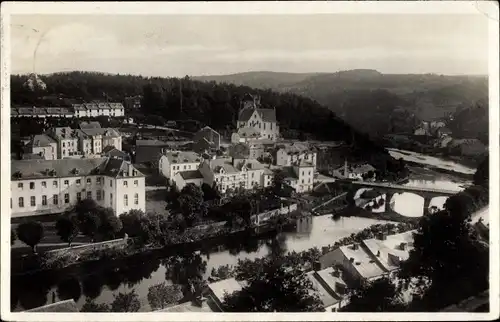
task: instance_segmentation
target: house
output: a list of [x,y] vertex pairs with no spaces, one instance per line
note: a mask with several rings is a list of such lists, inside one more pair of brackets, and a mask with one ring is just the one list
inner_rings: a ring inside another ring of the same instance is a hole
[[230,189],[251,189],[259,186],[266,187],[270,180],[266,181],[264,175],[265,169],[264,165],[254,159],[222,158],[210,157],[203,160],[199,169],[204,178],[204,182],[211,186],[216,185],[221,193],[226,193]]
[[226,294],[230,295],[242,290],[243,288],[247,284],[245,280],[240,282],[233,278],[229,278],[227,279],[208,284],[208,295],[209,299],[213,302],[219,311],[222,312],[223,308],[224,299]]
[[88,129],[92,129],[99,128],[100,130],[101,126],[100,123],[96,121],[92,121],[86,122],[84,121],[79,123],[79,128],[83,130]]
[[79,139],[78,137],[78,133],[69,127],[56,127],[49,129],[48,134],[57,141],[57,149],[58,147],[57,155],[57,159],[70,158],[75,157],[79,158],[83,156],[83,154],[80,150],[78,144]]
[[160,157],[158,165],[159,173],[166,177],[168,179],[173,179],[175,175],[179,172],[189,170],[197,170],[199,166],[202,161],[201,155],[191,151],[165,151]]
[[204,179],[200,171],[198,170],[188,170],[186,171],[182,171],[178,172],[174,175],[173,180],[175,183],[176,187],[180,190],[181,190],[188,184],[193,184],[196,186],[201,187],[204,181]]
[[131,159],[128,153],[122,151],[113,146],[107,146],[103,149],[102,154],[103,157],[116,158],[121,159],[125,161],[131,161]]
[[369,164],[364,163],[360,164],[348,164],[346,159],[344,166],[337,169],[333,171],[334,176],[346,179],[355,180],[363,180],[363,177],[371,173],[373,173],[377,170]]
[[117,215],[135,208],[145,212],[145,177],[129,162],[123,160],[110,158],[88,158],[84,159],[38,160],[31,160],[11,161],[11,217],[21,217],[62,213],[84,198],[93,199],[101,206],[112,208]]
[[[261,108],[260,97],[246,94],[241,103],[241,108],[238,114],[237,124],[238,132],[237,134],[242,138],[266,138],[275,141],[279,135],[279,128],[276,117],[276,109],[269,109]],[[252,132],[250,129],[256,130]],[[239,130],[244,129],[244,132]],[[257,132],[258,137],[255,137]]]
[[402,262],[408,259],[410,250],[413,248],[413,235],[414,231],[407,232],[388,236],[384,233],[381,233],[375,238],[363,240],[362,242],[340,247],[335,250],[321,256],[319,261],[321,268],[336,267],[341,267],[346,274],[346,278],[352,283],[361,283],[367,281],[372,281],[385,276],[391,276],[398,270]]
[[159,140],[147,140],[137,139],[135,142],[135,154],[134,159],[135,157],[134,163],[146,163],[150,162],[156,168],[158,167],[158,163],[163,151],[168,148],[170,148],[170,144],[168,142]]
[[292,188],[294,189],[296,193],[302,193],[312,191],[314,178],[314,166],[310,163],[304,160],[294,161],[293,166],[283,167],[282,170],[285,175],[284,181]]
[[206,152],[211,150],[214,151],[219,150],[221,145],[220,134],[211,128],[207,126],[198,131],[193,137],[193,150],[198,153]]
[[218,307],[206,298],[197,299],[172,306],[159,310],[153,312],[162,312],[183,313],[204,313],[215,312],[219,311]]
[[49,160],[54,160],[58,158],[58,144],[56,140],[45,134],[39,134],[31,137],[31,139],[24,148],[25,154],[33,154],[40,155],[42,159]]
[[87,140],[90,149],[88,153],[97,154],[101,154],[104,147],[109,146],[114,146],[117,150],[122,150],[122,138],[120,133],[116,129],[110,128],[91,127],[87,127],[87,128],[76,130],[82,142],[83,141]]
[[314,288],[317,292],[323,304],[326,312],[335,312],[347,304],[347,292],[348,290],[346,282],[342,279],[342,272],[339,268],[329,267],[324,269],[316,270],[307,273],[307,277],[313,284]]
[[144,98],[140,95],[135,96],[127,97],[124,100],[124,108],[128,110],[129,111],[134,110],[132,111],[137,111],[141,110],[142,104],[142,98]]
[[74,109],[75,113],[75,117],[96,117],[100,116],[121,117],[125,115],[124,111],[124,107],[122,103],[118,103],[104,102],[95,101],[95,102],[86,103],[72,104],[72,108]]
[[276,157],[275,159],[276,165],[283,166],[291,166],[295,162],[301,160],[307,161],[312,164],[314,168],[316,168],[317,158],[317,153],[310,148],[307,144],[296,143],[292,143],[292,144],[280,147],[276,152]]

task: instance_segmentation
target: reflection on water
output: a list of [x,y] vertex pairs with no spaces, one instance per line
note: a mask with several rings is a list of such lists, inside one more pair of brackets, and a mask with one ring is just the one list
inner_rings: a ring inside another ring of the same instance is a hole
[[271,254],[277,255],[289,251],[301,251],[314,247],[320,248],[359,231],[367,227],[385,221],[352,217],[333,221],[329,215],[299,220],[293,231],[288,231],[265,238],[257,238],[249,236],[232,237],[225,240],[223,246],[207,246],[199,251],[188,249],[171,254],[145,254],[121,260],[112,267],[102,267],[98,264],[93,267],[84,267],[76,268],[70,273],[59,274],[55,273],[34,274],[30,277],[12,278],[12,309],[18,311],[36,307],[66,299],[74,298],[80,308],[88,298],[94,299],[96,303],[112,303],[113,295],[134,289],[142,300],[142,304],[147,307],[147,293],[150,286],[164,281],[184,285],[183,293],[188,299],[192,290],[189,285],[208,278],[212,269],[224,265],[235,265],[239,259],[252,259]]

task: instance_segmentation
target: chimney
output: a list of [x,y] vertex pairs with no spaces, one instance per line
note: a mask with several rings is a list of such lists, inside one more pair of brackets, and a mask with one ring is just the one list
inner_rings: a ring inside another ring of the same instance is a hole
[[346,294],[347,288],[345,284],[343,283],[336,282],[335,284],[335,288],[338,294],[342,295]]
[[386,240],[386,234],[383,232],[381,232],[377,234],[377,239],[382,240]]
[[359,247],[359,245],[357,243],[353,243],[352,248],[353,250],[357,250]]
[[377,255],[375,256],[380,257],[381,254],[379,249],[377,252]]
[[340,278],[341,274],[340,270],[337,268],[333,270],[332,275],[335,277]]
[[400,249],[404,251],[408,250],[407,249],[407,243],[402,242],[400,245]]
[[354,262],[354,258],[352,257],[349,259],[350,263],[353,263]]
[[313,265],[313,269],[314,271],[318,271],[321,270],[321,265],[320,261],[314,261]]

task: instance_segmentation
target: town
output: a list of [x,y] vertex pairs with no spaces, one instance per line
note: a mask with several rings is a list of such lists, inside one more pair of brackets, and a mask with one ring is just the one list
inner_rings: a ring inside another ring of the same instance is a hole
[[[18,313],[67,312],[191,312],[200,313],[247,312],[490,312],[489,170],[487,77],[426,74],[394,74],[362,69],[306,74],[254,72],[214,76],[150,77],[146,73],[73,71],[48,73],[33,71],[10,74],[10,278],[10,311]],[[43,43],[38,55],[48,55]]]

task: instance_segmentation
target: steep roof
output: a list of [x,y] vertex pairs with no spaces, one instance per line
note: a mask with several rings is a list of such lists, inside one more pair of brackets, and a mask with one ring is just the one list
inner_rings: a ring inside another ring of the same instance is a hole
[[320,299],[323,305],[323,307],[327,307],[335,304],[339,302],[339,300],[332,296],[316,278],[315,276],[315,272],[311,271],[306,274],[307,278],[313,285],[313,290],[310,290],[310,293],[316,293]]
[[215,158],[217,159],[210,160],[210,167],[214,172],[218,172],[222,169],[223,169],[225,173],[235,173],[240,172],[235,168],[232,163],[232,160],[228,158]]
[[165,155],[170,163],[172,164],[174,163],[178,164],[187,163],[192,163],[201,162],[202,158],[200,155],[194,152],[190,151],[169,151],[171,152],[166,152]]
[[252,108],[245,108],[240,111],[240,112],[238,116],[238,121],[242,122],[246,122],[250,119],[254,112],[256,110],[259,115],[264,122],[276,122],[276,113],[275,109]]
[[54,132],[54,134],[57,138],[62,139],[70,139],[75,138],[76,140],[77,132],[69,127],[56,127],[52,129]]
[[95,121],[90,122],[92,121],[87,122],[83,121],[84,122],[80,122],[79,126],[81,130],[82,129],[99,128],[101,128],[101,126],[99,122]]
[[199,179],[203,178],[203,176],[199,170],[190,170],[186,171],[183,171],[179,172],[179,175],[185,180],[195,179]]
[[108,137],[120,137],[120,134],[115,129],[111,128],[102,128],[98,127],[100,128],[89,128],[81,129],[82,132],[90,136],[95,136],[100,135]]
[[294,143],[286,145],[285,145],[280,148],[281,151],[282,149],[285,153],[290,154],[300,154],[306,152],[307,152],[311,149],[310,148],[307,144],[301,143]]
[[[39,179],[43,178],[83,176],[92,175],[103,175],[115,177],[124,176],[123,171],[127,174],[130,166],[135,172],[136,176],[144,176],[128,162],[119,159],[109,158],[87,158],[85,159],[69,159],[47,160],[13,160],[11,163],[11,174],[12,180]],[[21,177],[18,179],[15,176],[16,173],[20,173]],[[52,176],[50,172],[52,170],[56,171]],[[74,172],[76,168],[77,173]]]
[[32,135],[30,142],[26,145],[33,147],[47,147],[51,145],[49,144],[56,143],[56,141],[49,136],[45,134],[38,134],[33,136]]

